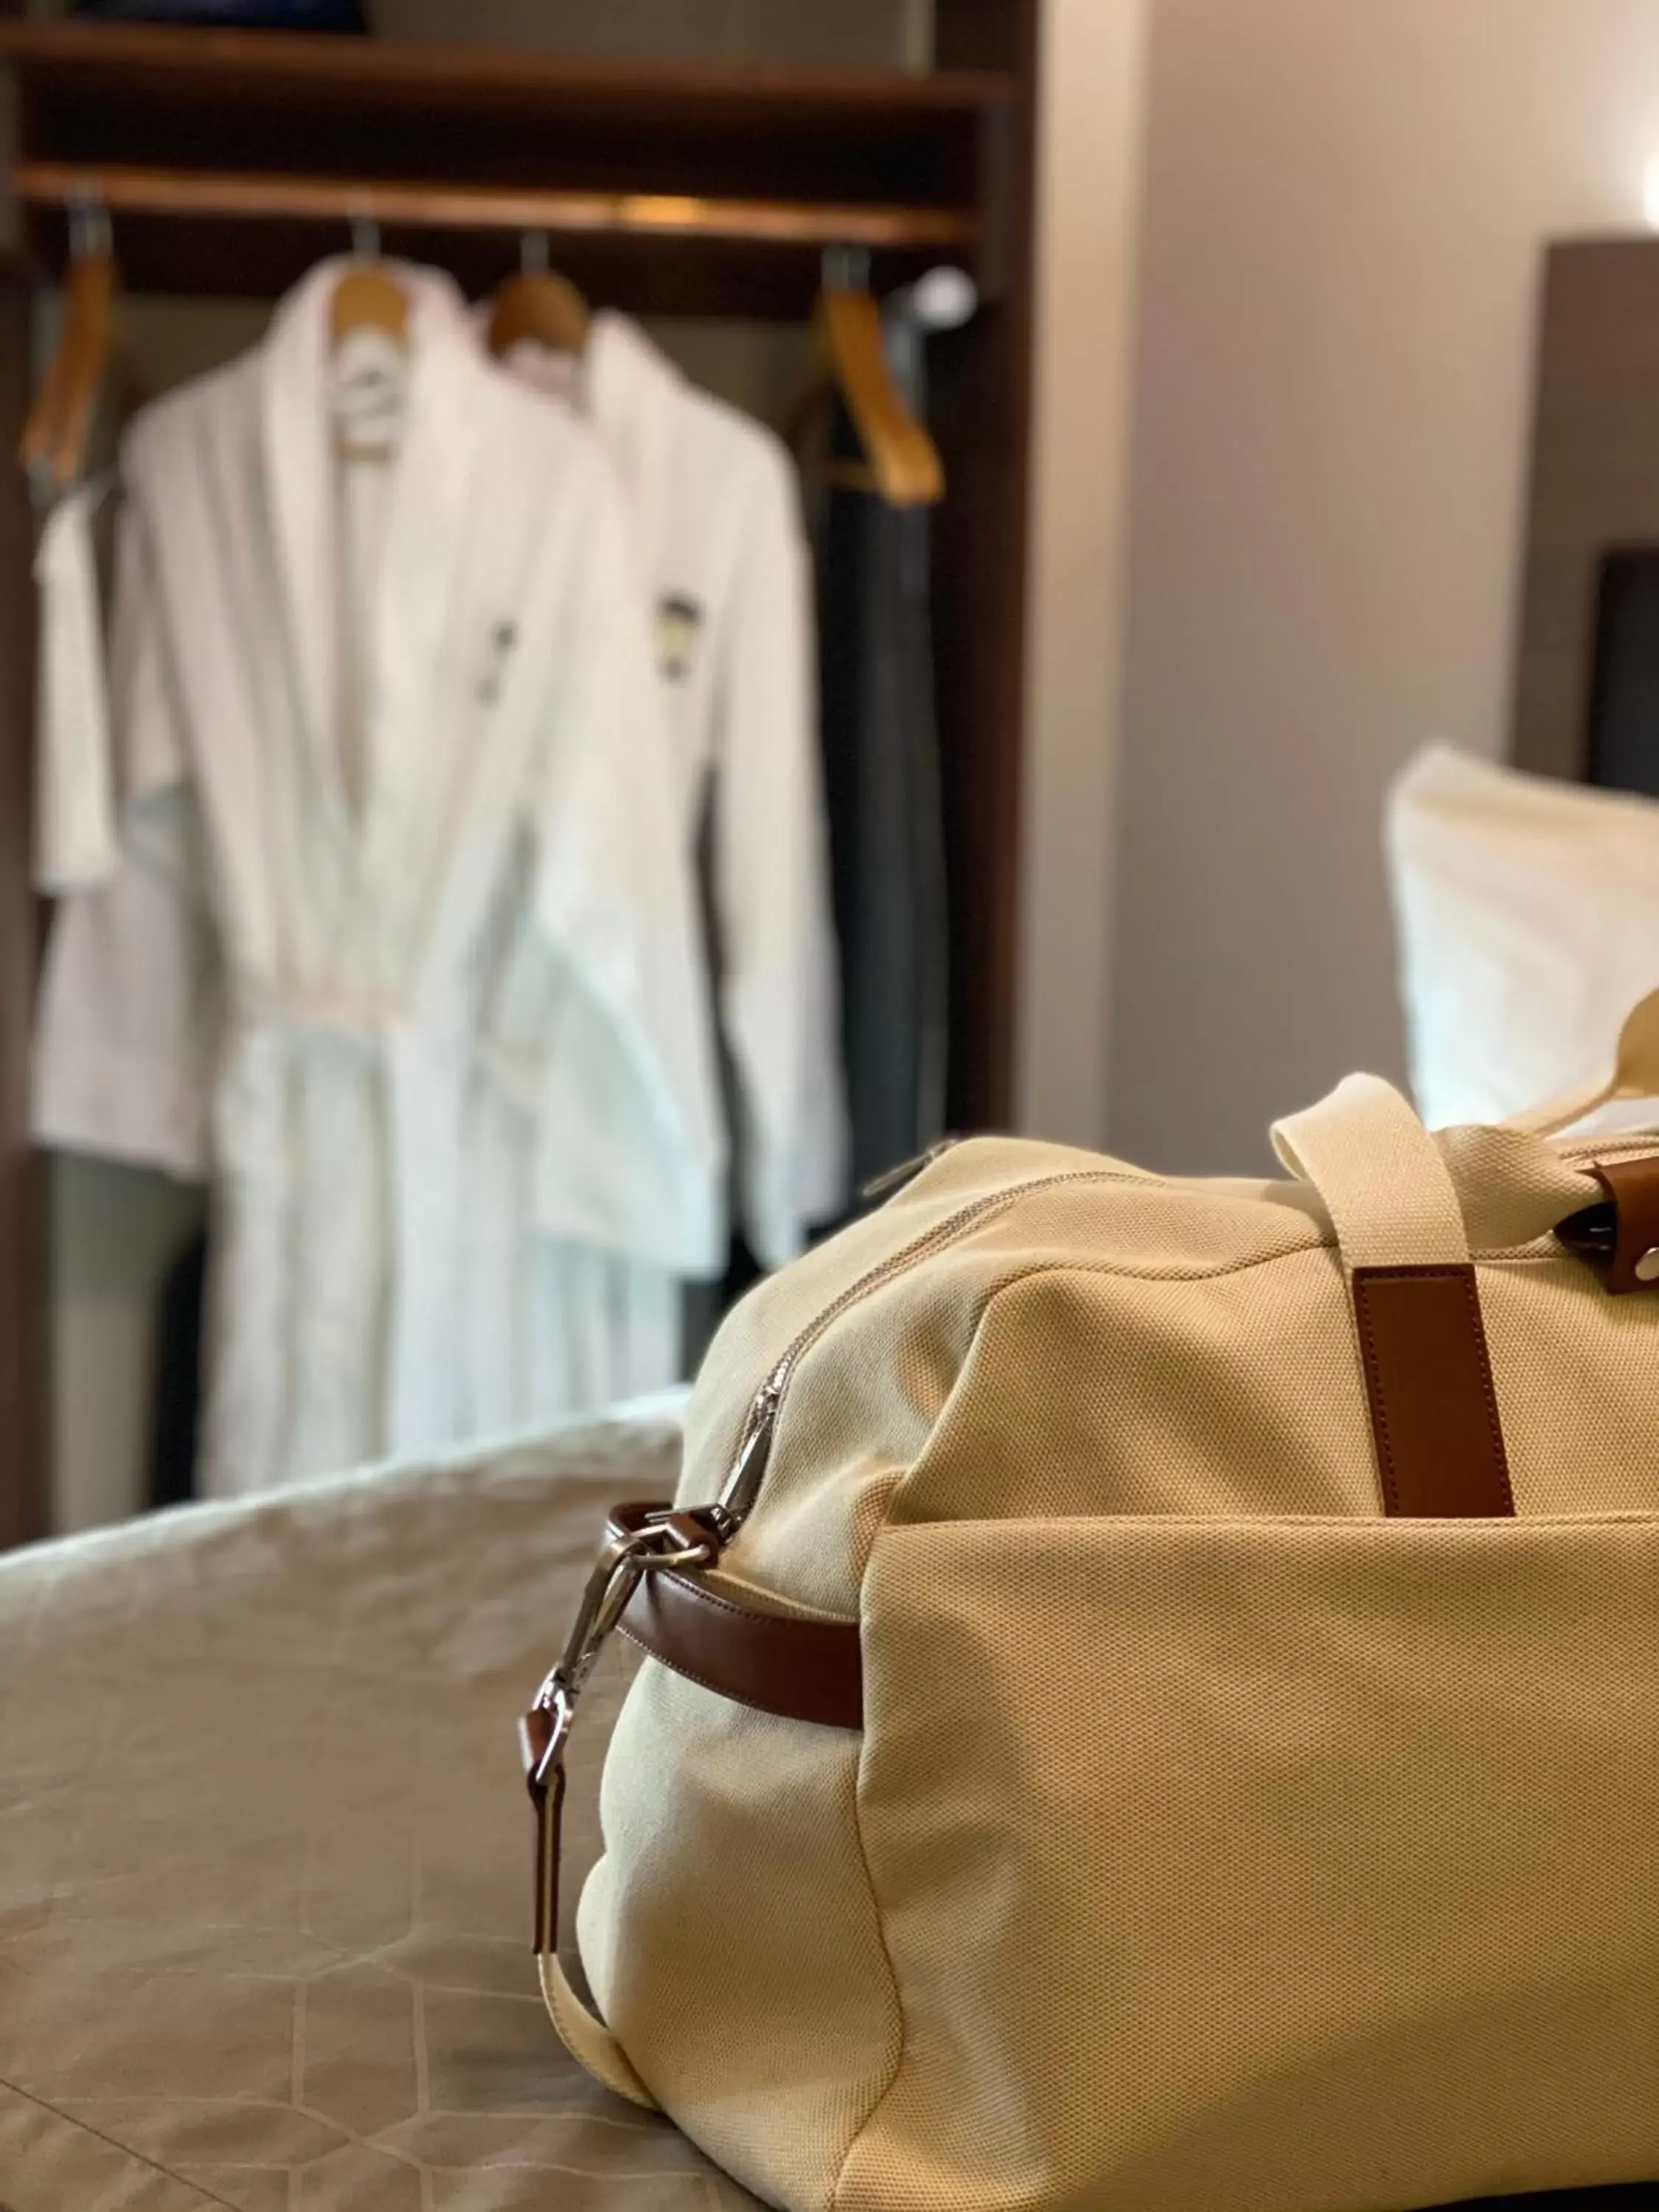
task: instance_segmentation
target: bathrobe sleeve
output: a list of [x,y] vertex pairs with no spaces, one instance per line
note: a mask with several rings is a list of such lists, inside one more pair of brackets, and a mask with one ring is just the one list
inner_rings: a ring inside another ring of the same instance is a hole
[[34,563],[39,618],[36,714],[36,888],[50,896],[106,880],[115,866],[116,842],[108,721],[106,653],[94,525],[108,480],[78,485],[56,502],[43,527]]
[[617,497],[596,462],[578,550],[568,571],[553,660],[549,731],[537,800],[536,908],[562,982],[544,1049],[537,1178],[538,1226],[690,1276],[714,1273],[725,1265],[724,1146],[694,883],[692,840],[684,775],[674,759],[651,650],[649,629]]
[[720,945],[721,1030],[734,1062],[742,1215],[750,1245],[762,1264],[775,1267],[799,1252],[808,1227],[836,1218],[846,1207],[848,1136],[840,1048],[840,1006],[816,713],[817,675],[810,563],[793,472],[775,441],[757,438],[718,648],[712,875]]
[[216,940],[205,895],[199,820],[186,769],[174,688],[156,608],[152,568],[138,514],[131,506],[120,518],[109,681],[111,731],[121,792],[118,849],[109,880],[64,898],[55,912],[42,986],[35,1042],[32,1127],[40,1143],[158,1168],[190,1180],[207,1175],[209,1102],[217,1043],[221,991]]

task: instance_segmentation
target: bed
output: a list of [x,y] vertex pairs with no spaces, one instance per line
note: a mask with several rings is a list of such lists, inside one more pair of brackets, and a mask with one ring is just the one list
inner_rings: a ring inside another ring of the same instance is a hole
[[[326,1481],[267,1502],[185,1509],[0,1560],[0,2212],[700,2212],[754,2205],[666,2124],[608,2096],[565,2057],[545,2017],[529,1956],[529,1823],[514,1721],[561,1641],[607,1505],[672,1488],[678,1424],[662,1409],[489,1453]],[[619,1640],[586,1695],[570,1765],[567,1910],[597,1849],[597,1772],[629,1665]],[[1525,2198],[1527,2206],[1620,2212],[1659,2200],[1639,2189]]]
[[[608,1504],[671,1489],[678,1433],[659,1413],[438,1465],[342,1478],[258,1504],[192,1508],[0,1559],[0,2208],[32,2212],[719,2212],[754,2203],[667,2126],[608,2097],[564,2057],[544,2014],[529,1951],[529,1824],[514,1722],[560,1641]],[[595,1855],[597,1765],[627,1668],[619,1656],[591,1689],[572,1766],[573,1875]]]

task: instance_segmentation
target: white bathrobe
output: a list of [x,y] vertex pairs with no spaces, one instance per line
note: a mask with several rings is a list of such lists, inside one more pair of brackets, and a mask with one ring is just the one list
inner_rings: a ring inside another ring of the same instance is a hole
[[579,373],[521,347],[510,362],[527,380],[573,395],[616,471],[630,517],[640,566],[653,597],[659,663],[680,762],[688,837],[695,839],[707,809],[715,1006],[734,1122],[737,1209],[757,1258],[773,1267],[797,1255],[810,1228],[839,1215],[846,1203],[848,1143],[839,1036],[839,1000],[818,746],[811,565],[793,465],[780,441],[758,423],[690,384],[628,318],[606,311],[594,315]]
[[[334,451],[327,315],[338,265],[324,264],[284,302],[260,349],[149,408],[131,428],[111,694],[125,814],[116,878],[67,902],[54,933],[40,1026],[35,1126],[42,1139],[213,1178],[216,1226],[202,1488],[245,1492],[384,1453],[427,1450],[532,1407],[537,1327],[560,1309],[532,1279],[550,1237],[568,1253],[671,1273],[707,1273],[720,1258],[722,1155],[712,1054],[700,1012],[694,890],[681,808],[623,520],[605,471],[580,428],[481,358],[448,281],[410,269],[410,360],[396,449],[372,498],[343,483]],[[351,536],[365,605],[354,623],[342,538]]]
[[57,501],[43,525],[33,567],[39,610],[36,721],[36,823],[34,878],[37,889],[53,896],[106,879],[115,864],[115,820],[112,792],[102,615],[94,519],[113,481],[106,476],[76,486]]

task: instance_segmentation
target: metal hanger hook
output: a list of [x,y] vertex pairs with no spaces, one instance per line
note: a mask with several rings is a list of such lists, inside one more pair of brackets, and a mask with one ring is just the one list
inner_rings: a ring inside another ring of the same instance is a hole
[[108,213],[95,189],[88,187],[77,191],[68,204],[68,239],[70,258],[80,259],[99,254],[108,254],[112,249],[112,227]]
[[357,258],[374,260],[381,258],[381,234],[380,222],[371,211],[352,214],[349,222],[352,252]]
[[821,265],[821,283],[825,290],[864,290],[869,288],[871,271],[871,254],[867,247],[841,243],[825,247]]
[[521,272],[527,275],[546,275],[550,266],[550,240],[545,228],[522,231],[520,241],[520,258]]

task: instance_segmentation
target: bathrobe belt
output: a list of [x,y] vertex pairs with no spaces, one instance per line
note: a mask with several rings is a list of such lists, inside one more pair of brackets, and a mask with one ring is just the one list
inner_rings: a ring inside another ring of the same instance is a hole
[[396,994],[260,986],[240,994],[240,1024],[245,1038],[264,1032],[291,1044],[327,1043],[357,1053],[378,1072],[386,1120],[383,1152],[387,1247],[383,1275],[388,1300],[381,1392],[382,1449],[387,1455],[424,1449],[452,1434],[457,1408],[434,1401],[433,1391],[451,1368],[445,1356],[447,1334],[453,1328],[455,1229],[465,1194],[459,1188],[466,1086],[477,1075],[491,1078],[495,1056],[467,1036],[435,1023]]

